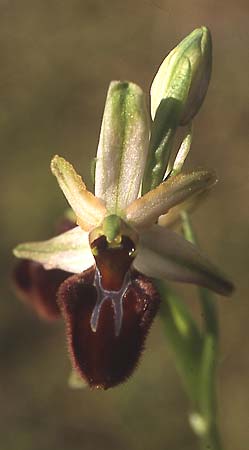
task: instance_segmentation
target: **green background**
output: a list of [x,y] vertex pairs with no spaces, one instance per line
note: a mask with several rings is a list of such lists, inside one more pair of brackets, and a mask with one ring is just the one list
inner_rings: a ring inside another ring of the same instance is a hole
[[[204,204],[194,213],[194,223],[202,246],[211,258],[231,276],[237,288],[232,299],[218,298],[221,328],[221,352],[218,377],[219,417],[226,450],[249,450],[248,412],[249,408],[249,367],[248,350],[249,284],[248,277],[249,255],[249,160],[248,151],[249,93],[248,84],[249,62],[249,7],[247,1],[169,1],[60,0],[0,0],[0,122],[1,188],[0,207],[1,213],[0,378],[0,450],[94,450],[98,449],[163,450],[193,450],[199,447],[189,428],[186,417],[189,406],[180,384],[159,318],[155,322],[139,367],[132,378],[122,386],[105,392],[75,391],[67,388],[67,379],[70,369],[65,343],[63,323],[44,324],[20,303],[11,288],[11,269],[14,263],[10,248],[22,241],[45,239],[53,234],[53,224],[64,210],[66,203],[49,169],[50,158],[57,152],[75,164],[87,184],[91,187],[90,164],[95,154],[105,97],[111,79],[128,79],[138,83],[148,93],[151,80],[164,55],[195,27],[205,24],[210,27],[214,43],[213,76],[206,101],[195,122],[194,142],[187,166],[193,168],[215,168],[220,180]],[[179,287],[195,315],[199,320],[195,288]]]

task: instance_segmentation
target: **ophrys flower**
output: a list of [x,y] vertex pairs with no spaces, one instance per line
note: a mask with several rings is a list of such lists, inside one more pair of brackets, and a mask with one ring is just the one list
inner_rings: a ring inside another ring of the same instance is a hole
[[[147,159],[153,158],[150,135],[150,126],[143,91],[133,83],[116,81],[111,83],[107,96],[96,160],[95,181],[95,195],[88,191],[84,183],[71,164],[61,157],[55,156],[51,163],[51,169],[75,214],[78,226],[71,230],[45,242],[21,244],[14,251],[16,256],[39,262],[46,270],[57,269],[76,274],[64,280],[58,291],[58,303],[65,319],[70,353],[73,365],[90,386],[106,388],[119,384],[129,376],[138,362],[149,329],[160,303],[160,297],[153,283],[153,278],[199,284],[225,295],[231,293],[232,285],[198,248],[167,227],[181,207],[207,190],[216,182],[215,173],[201,170],[185,174],[180,173],[189,145],[188,134],[172,167],[164,165],[157,154],[150,173],[151,164]],[[187,82],[183,97],[186,104],[191,83],[191,70],[187,69],[186,76]],[[162,135],[162,124],[160,121],[160,134],[163,144],[159,144],[159,156],[164,150],[167,142]],[[178,113],[178,121],[174,120],[174,131],[180,124],[182,115]],[[151,135],[156,128],[157,122],[155,118]]]

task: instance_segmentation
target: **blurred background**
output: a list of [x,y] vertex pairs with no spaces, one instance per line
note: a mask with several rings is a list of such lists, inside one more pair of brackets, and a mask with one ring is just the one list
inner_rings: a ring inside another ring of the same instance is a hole
[[[45,239],[53,235],[54,223],[64,210],[66,203],[49,168],[51,156],[58,153],[72,162],[88,185],[92,186],[89,167],[95,154],[107,87],[111,79],[127,79],[137,82],[147,93],[155,72],[164,56],[187,34],[198,26],[206,24],[212,32],[214,47],[213,76],[206,101],[196,120],[193,148],[187,164],[189,168],[203,167],[216,169],[220,180],[205,203],[194,213],[193,220],[201,244],[208,254],[235,282],[237,289],[232,299],[218,298],[221,332],[221,351],[218,375],[219,419],[226,450],[249,450],[249,370],[248,347],[249,287],[248,269],[249,263],[249,153],[248,149],[249,95],[248,83],[249,63],[249,6],[247,0],[227,1],[128,0],[124,2],[111,0],[0,0],[0,154],[1,214],[0,355],[0,450],[93,450],[97,449],[164,450],[193,450],[199,447],[187,423],[189,405],[180,383],[159,319],[155,321],[139,368],[128,382],[120,387],[104,392],[85,390],[80,391],[70,390],[66,384],[70,369],[65,343],[63,323],[49,324],[43,323],[17,299],[11,287],[10,275],[14,263],[11,248],[21,241]],[[183,287],[186,300],[198,319],[198,313],[195,288]]]

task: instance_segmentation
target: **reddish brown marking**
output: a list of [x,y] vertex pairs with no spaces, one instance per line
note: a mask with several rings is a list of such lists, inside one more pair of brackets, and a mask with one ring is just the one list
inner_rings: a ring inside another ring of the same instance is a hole
[[101,275],[102,287],[106,290],[113,291],[121,289],[123,282],[125,276],[131,265],[135,255],[131,253],[135,250],[133,242],[127,237],[123,235],[122,242],[120,247],[114,248],[110,248],[106,240],[105,236],[102,236],[93,242],[92,247],[96,248],[98,252],[95,258],[97,266]]

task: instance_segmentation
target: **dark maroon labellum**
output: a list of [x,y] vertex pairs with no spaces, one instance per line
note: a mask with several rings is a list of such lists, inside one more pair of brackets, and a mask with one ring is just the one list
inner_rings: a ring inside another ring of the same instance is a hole
[[18,293],[20,298],[27,304],[32,307],[41,318],[51,321],[60,317],[60,311],[56,301],[56,293],[61,283],[67,278],[72,275],[71,273],[56,269],[49,270],[45,270],[41,264],[28,260],[21,260],[16,266],[13,273],[13,279],[17,293]]
[[160,303],[159,296],[150,279],[129,268],[134,258],[134,246],[129,238],[123,236],[121,244],[118,248],[111,248],[103,235],[94,242],[96,265],[81,274],[74,275],[66,280],[61,286],[58,292],[59,305],[65,319],[68,336],[69,351],[75,368],[88,383],[92,387],[97,387],[107,389],[125,381],[131,374],[137,365],[147,334]]

